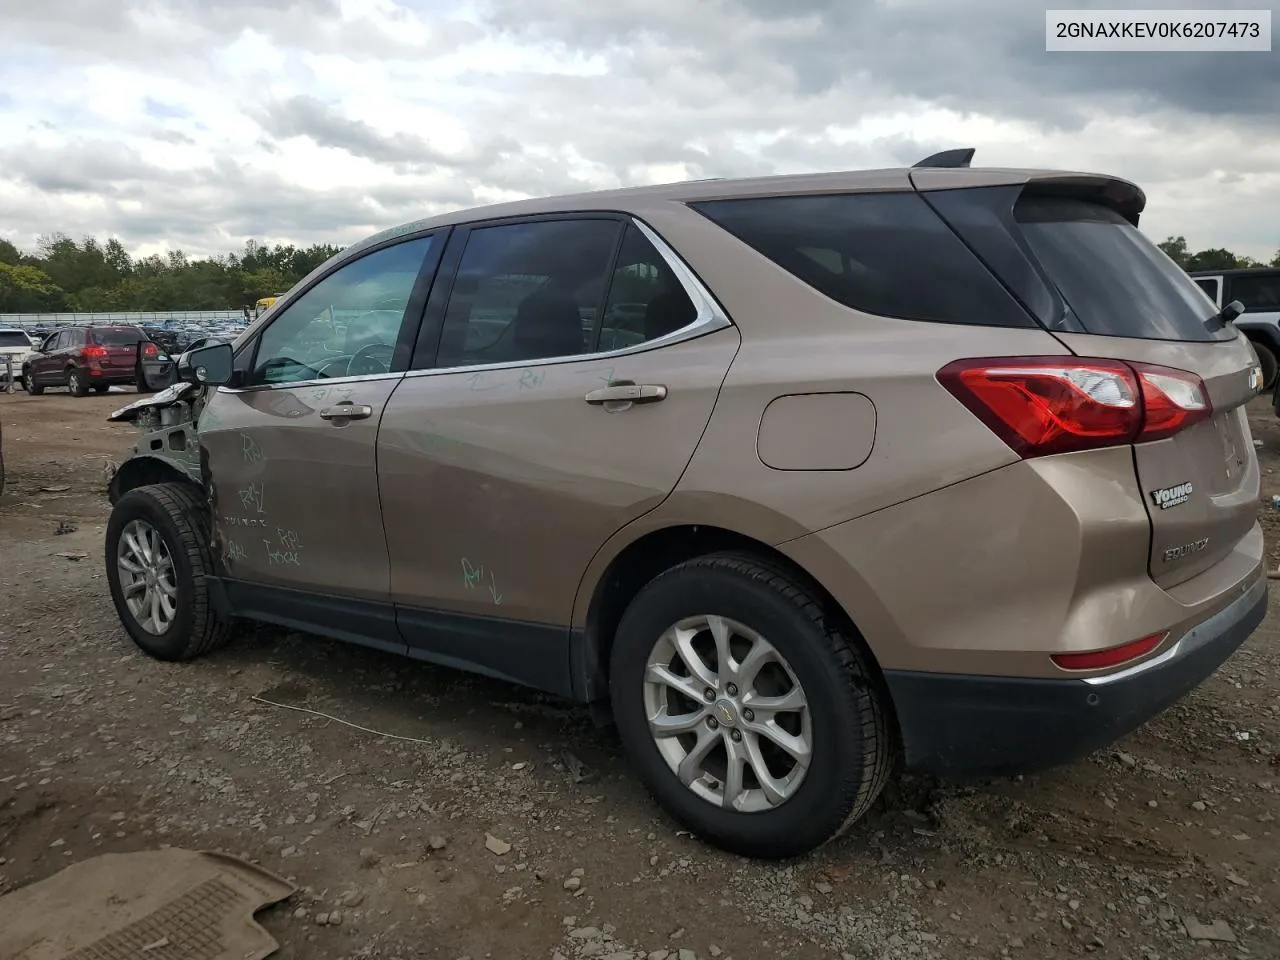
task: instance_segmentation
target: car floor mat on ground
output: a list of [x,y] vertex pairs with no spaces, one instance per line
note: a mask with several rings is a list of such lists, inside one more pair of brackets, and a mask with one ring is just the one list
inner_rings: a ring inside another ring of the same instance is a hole
[[258,910],[288,898],[298,889],[286,880],[235,857],[220,853],[167,849],[124,854],[108,854],[73,864],[53,876],[0,897],[0,957],[12,960],[263,960],[278,948],[276,940],[252,919]]

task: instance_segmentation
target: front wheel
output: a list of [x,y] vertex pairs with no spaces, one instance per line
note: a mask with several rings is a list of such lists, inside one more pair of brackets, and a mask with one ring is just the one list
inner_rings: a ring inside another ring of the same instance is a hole
[[120,620],[136,644],[151,656],[168,661],[190,660],[216,649],[229,639],[229,624],[218,616],[211,603],[207,581],[214,571],[208,512],[197,488],[186,484],[164,483],[136,488],[125,493],[114,506],[107,526],[105,548],[106,572],[111,595]]
[[44,394],[44,387],[35,382],[31,373],[27,372],[22,379],[23,386],[27,393],[32,396],[38,396]]
[[610,671],[612,706],[625,751],[658,802],[681,823],[733,853],[780,859],[804,854],[839,835],[868,809],[886,785],[896,755],[886,708],[864,655],[842,629],[826,617],[818,600],[794,575],[757,559],[735,555],[712,555],[681,563],[645,586],[628,607],[617,632]]

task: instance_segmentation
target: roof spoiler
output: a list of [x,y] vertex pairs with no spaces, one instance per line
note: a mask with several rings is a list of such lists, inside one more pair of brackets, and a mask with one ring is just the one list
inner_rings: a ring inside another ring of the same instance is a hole
[[975,153],[975,148],[958,148],[944,151],[933,154],[914,164],[914,168],[968,168]]

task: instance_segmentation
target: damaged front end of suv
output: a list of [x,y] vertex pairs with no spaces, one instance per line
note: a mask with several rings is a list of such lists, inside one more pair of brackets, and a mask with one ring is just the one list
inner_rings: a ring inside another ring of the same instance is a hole
[[209,388],[179,381],[159,393],[144,397],[113,412],[107,419],[111,422],[132,422],[138,432],[137,441],[125,458],[114,467],[108,487],[108,497],[112,506],[128,490],[151,483],[186,482],[203,487],[205,478],[198,433],[200,415],[205,405]]
[[220,379],[210,377],[203,361],[207,358],[217,366],[230,363],[230,345],[203,341],[179,357],[176,367],[176,382],[157,393],[142,397],[110,414],[108,422],[133,423],[137,431],[137,441],[129,453],[112,471],[108,487],[109,502],[113,505],[129,490],[150,484],[180,482],[194,485],[207,494],[209,490],[209,467],[199,437],[204,410]]

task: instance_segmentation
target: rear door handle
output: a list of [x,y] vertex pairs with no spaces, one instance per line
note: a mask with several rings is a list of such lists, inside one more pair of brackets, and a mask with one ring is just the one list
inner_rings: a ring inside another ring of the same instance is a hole
[[608,385],[589,392],[585,398],[586,402],[595,405],[629,405],[633,403],[648,403],[659,402],[667,397],[667,389],[666,385],[650,384],[637,384],[631,381],[614,381]]
[[334,406],[325,408],[319,411],[320,418],[327,420],[349,420],[366,419],[372,416],[373,408],[368,405],[359,405],[346,401]]

